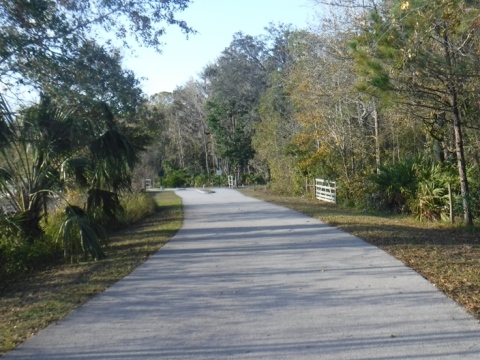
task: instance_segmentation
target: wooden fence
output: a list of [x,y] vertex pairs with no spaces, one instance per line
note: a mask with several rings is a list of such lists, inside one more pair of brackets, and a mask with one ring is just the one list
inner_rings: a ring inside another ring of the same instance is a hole
[[319,178],[315,179],[315,190],[316,198],[323,201],[329,202],[336,203],[336,183],[337,182],[323,179],[317,179]]

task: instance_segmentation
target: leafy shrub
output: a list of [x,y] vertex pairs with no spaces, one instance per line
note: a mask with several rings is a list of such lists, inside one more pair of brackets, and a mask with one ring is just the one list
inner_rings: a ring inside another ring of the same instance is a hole
[[244,174],[243,177],[243,183],[246,185],[262,185],[266,184],[266,182],[262,175],[258,174]]
[[[92,222],[82,209],[77,206],[71,206],[73,212],[70,216],[60,209],[51,212],[48,218],[48,222],[44,219],[41,225],[44,231],[44,236],[33,240],[23,236],[21,232],[10,223],[5,221],[0,223],[0,284],[5,284],[15,276],[35,270],[39,270],[62,261],[62,251],[71,261],[76,261],[87,253],[96,258],[101,258],[103,253],[99,247],[106,238],[106,232],[96,223]],[[153,213],[156,206],[155,201],[151,195],[143,193],[135,193],[126,195],[120,199],[124,209],[117,224],[122,226],[132,224]],[[80,233],[81,228],[83,233],[83,239]]]
[[448,220],[447,212],[449,211],[448,200],[448,191],[444,186],[440,185],[434,181],[422,181],[418,187],[416,197],[411,201],[410,208],[413,214],[420,220],[430,220],[428,221],[444,220]]
[[[480,218],[480,169],[475,167],[470,169],[467,171],[469,179],[470,201],[472,213],[475,218]],[[458,201],[460,208],[458,212],[459,214],[463,213],[463,206],[461,198]]]
[[45,237],[34,242],[33,243],[27,239],[9,239],[2,235],[0,238],[0,284],[6,284],[16,276],[35,270],[43,269],[56,263],[61,259],[61,248],[56,243]]
[[214,184],[213,183],[208,177],[206,174],[201,174],[193,177],[192,178],[190,184],[191,186],[196,187],[208,186],[212,186]]
[[447,220],[449,211],[448,184],[453,185],[453,192],[459,191],[457,184],[456,170],[454,166],[448,163],[435,163],[423,161],[416,164],[416,172],[419,179],[415,195],[409,202],[409,208],[414,215],[420,220],[427,220],[431,221],[442,220]]
[[212,177],[212,186],[227,186],[228,184],[228,176],[227,174],[224,174],[220,175],[216,175]]
[[372,181],[375,185],[375,190],[372,197],[374,205],[380,210],[387,210],[395,212],[413,213],[418,219],[431,221],[438,220],[446,220],[448,217],[449,206],[448,205],[448,184],[451,184],[453,193],[458,193],[459,189],[455,166],[447,162],[443,163],[438,163],[420,158],[414,159],[406,159],[395,164],[382,166],[379,173],[372,177]]
[[120,201],[124,210],[120,219],[120,223],[124,225],[129,225],[134,223],[154,213],[155,211],[156,205],[155,201],[152,196],[146,193],[133,193],[122,197]]
[[385,210],[393,212],[404,212],[408,210],[407,205],[408,201],[415,197],[418,181],[417,173],[415,167],[416,162],[412,159],[404,159],[394,164],[381,166],[378,173],[371,177],[372,182],[377,186],[372,197],[374,206],[379,210]]
[[349,179],[340,179],[337,182],[337,202],[343,206],[349,207],[362,208],[368,207],[366,198],[366,194],[370,193],[372,189],[368,189],[369,184],[364,177],[359,176],[355,176]]
[[165,175],[163,179],[163,186],[166,187],[170,187],[175,188],[180,187],[184,187],[189,185],[191,181],[191,177],[188,175],[186,169],[174,170],[173,169],[169,171],[165,170]]

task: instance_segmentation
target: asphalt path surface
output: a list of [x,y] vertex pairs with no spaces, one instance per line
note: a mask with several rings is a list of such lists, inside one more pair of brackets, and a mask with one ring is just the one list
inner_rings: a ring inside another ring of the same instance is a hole
[[381,250],[324,223],[279,206],[246,197],[233,190],[215,189],[214,193],[203,193],[193,190],[178,191],[185,206],[184,226],[168,244],[128,276],[57,323],[50,326],[6,355],[6,359],[334,359],[480,359],[480,326],[478,322],[421,276]]

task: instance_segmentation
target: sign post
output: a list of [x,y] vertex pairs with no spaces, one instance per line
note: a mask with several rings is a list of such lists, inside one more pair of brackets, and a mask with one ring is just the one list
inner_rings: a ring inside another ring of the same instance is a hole
[[163,189],[163,183],[164,171],[163,167],[161,167],[158,172],[157,176],[159,177],[160,181],[160,188]]

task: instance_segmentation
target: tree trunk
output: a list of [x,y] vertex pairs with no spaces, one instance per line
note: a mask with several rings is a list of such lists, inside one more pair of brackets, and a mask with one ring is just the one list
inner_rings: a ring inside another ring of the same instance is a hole
[[[470,206],[469,196],[470,198],[465,161],[464,148],[461,117],[459,107],[457,89],[456,85],[453,81],[454,76],[448,76],[447,89],[450,95],[450,103],[452,111],[455,142],[455,148],[460,184],[465,224],[468,226],[473,226],[473,218]],[[443,37],[443,41],[446,63],[452,74],[454,58],[451,51],[449,38],[445,30]]]
[[469,226],[473,226],[473,218],[470,207],[469,194],[469,189],[466,169],[465,160],[463,139],[460,116],[459,112],[458,107],[454,107],[454,121],[455,147],[460,184],[465,224]]
[[205,164],[206,168],[207,176],[210,177],[210,171],[208,155],[208,143],[207,138],[206,127],[202,120],[202,134],[203,144],[205,155]]
[[176,114],[175,113],[175,118],[177,127],[178,135],[178,143],[180,154],[180,166],[181,168],[185,168],[185,157],[183,145],[183,139],[179,121],[178,119],[178,115]]
[[376,171],[378,175],[380,173],[381,157],[380,151],[381,151],[380,147],[379,132],[379,121],[375,101],[372,101],[373,108],[372,115],[374,122],[374,127],[375,149]]

